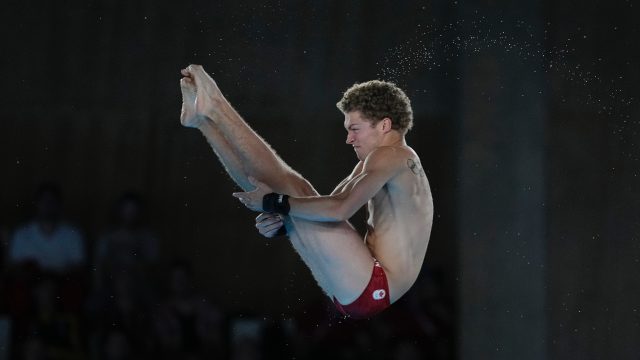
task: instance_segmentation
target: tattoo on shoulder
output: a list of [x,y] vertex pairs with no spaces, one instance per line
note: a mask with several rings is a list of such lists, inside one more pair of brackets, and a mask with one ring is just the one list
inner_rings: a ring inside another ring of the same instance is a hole
[[415,161],[412,159],[408,159],[407,161],[407,165],[409,168],[414,174],[422,177],[425,176],[424,171],[420,163]]

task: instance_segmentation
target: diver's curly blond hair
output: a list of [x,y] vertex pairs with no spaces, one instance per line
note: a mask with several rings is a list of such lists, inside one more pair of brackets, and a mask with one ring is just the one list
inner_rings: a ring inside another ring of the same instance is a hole
[[404,134],[413,127],[413,113],[409,99],[403,91],[393,83],[379,80],[372,80],[364,83],[355,84],[344,92],[342,99],[336,105],[345,114],[352,111],[360,111],[364,117],[370,120],[374,125],[384,118],[387,117],[391,119],[393,129],[397,130]]

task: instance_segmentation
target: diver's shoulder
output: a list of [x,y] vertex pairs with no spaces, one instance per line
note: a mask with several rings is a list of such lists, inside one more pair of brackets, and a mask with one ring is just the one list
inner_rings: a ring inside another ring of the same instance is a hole
[[397,163],[406,160],[407,154],[404,150],[400,149],[396,146],[380,146],[375,149],[370,153],[368,155],[365,160],[365,168],[368,164],[370,166],[374,164],[386,164]]

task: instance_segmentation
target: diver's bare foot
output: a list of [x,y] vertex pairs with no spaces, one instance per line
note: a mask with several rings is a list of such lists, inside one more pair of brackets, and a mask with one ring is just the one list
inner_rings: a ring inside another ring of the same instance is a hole
[[195,105],[197,96],[197,92],[195,84],[192,78],[187,75],[183,69],[182,73],[185,77],[180,80],[180,84],[182,96],[182,105],[180,119],[181,124],[186,127],[198,128],[202,125],[206,118],[197,115],[195,108]]
[[[213,119],[217,117],[218,109],[220,102],[223,101],[223,97],[216,83],[204,70],[202,66],[192,64],[181,71],[184,77],[186,85],[189,85],[189,97],[193,102],[193,110],[197,117],[207,117]],[[192,110],[188,108],[187,113]]]

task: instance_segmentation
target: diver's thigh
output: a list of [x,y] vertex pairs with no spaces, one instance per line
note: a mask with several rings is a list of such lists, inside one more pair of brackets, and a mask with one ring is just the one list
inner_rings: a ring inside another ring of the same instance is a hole
[[362,238],[352,226],[346,222],[337,223],[317,222],[294,218],[289,218],[293,225],[293,231],[289,232],[292,243],[303,259],[311,269],[313,273],[317,273],[323,280],[317,279],[329,294],[336,297],[343,304],[349,303],[358,297],[369,282],[373,266],[373,257]]

